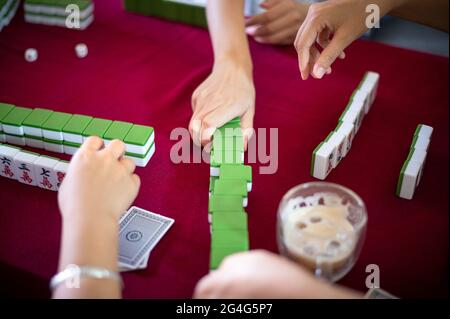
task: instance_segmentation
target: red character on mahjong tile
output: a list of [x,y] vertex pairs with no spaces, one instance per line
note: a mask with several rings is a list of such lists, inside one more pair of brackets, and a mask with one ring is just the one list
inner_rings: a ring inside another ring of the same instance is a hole
[[12,161],[8,158],[4,157],[0,159],[1,161],[1,163],[4,167],[2,173],[7,177],[13,178],[14,174],[10,166]]
[[331,153],[329,157],[328,165],[327,174],[332,170],[333,166],[332,164],[333,160],[333,153]]
[[341,143],[338,148],[338,156],[337,161],[340,162],[342,158],[342,153],[343,143]]
[[5,176],[10,176],[8,177],[13,178],[14,174],[9,165],[4,165],[4,168],[2,172]]
[[48,178],[50,177],[50,171],[43,168],[40,169],[42,169],[42,173],[39,175],[42,176],[42,182],[40,184],[44,187],[48,189],[52,189],[53,187],[53,186],[49,180]]
[[353,130],[349,135],[347,147],[347,151],[350,150],[352,143],[353,139],[354,135],[353,137]]
[[22,176],[20,178],[25,182],[30,184],[34,181],[33,180],[29,174],[29,170],[30,171],[27,167],[26,164],[21,164],[19,167],[19,168],[22,172]]
[[58,188],[60,187],[61,183],[62,183],[64,178],[66,174],[63,172],[57,172],[57,184]]

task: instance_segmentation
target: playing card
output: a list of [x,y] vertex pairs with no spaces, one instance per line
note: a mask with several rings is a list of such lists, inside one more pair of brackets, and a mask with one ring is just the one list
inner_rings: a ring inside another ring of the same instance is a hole
[[124,217],[121,218],[119,226],[119,268],[132,269],[136,269],[147,263],[149,253],[156,245],[173,224],[175,220],[135,207],[131,207]]
[[150,250],[149,253],[145,255],[145,256],[141,263],[135,268],[128,268],[124,266],[122,266],[119,268],[120,272],[126,272],[136,270],[141,270],[147,268],[148,264],[149,257],[150,255]]

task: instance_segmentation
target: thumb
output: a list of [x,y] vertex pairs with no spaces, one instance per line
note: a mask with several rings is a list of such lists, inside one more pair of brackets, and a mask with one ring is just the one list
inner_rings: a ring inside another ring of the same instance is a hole
[[251,139],[254,134],[253,122],[254,116],[254,109],[251,109],[244,113],[242,117],[241,118],[241,126],[243,135],[244,143],[244,150],[247,150],[249,140]]
[[316,78],[321,79],[327,72],[331,66],[344,50],[350,43],[352,41],[348,41],[345,36],[338,32],[335,35],[327,47],[323,50],[314,66],[313,70],[313,74]]

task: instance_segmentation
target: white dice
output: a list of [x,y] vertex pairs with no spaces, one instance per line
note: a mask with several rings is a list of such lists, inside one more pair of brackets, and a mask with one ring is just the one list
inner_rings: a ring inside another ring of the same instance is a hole
[[77,44],[75,48],[75,51],[78,58],[85,58],[88,54],[88,48],[86,44],[82,43],[78,44]]
[[37,60],[38,56],[38,52],[37,50],[33,48],[30,48],[26,50],[24,56],[26,61],[29,62],[35,62]]

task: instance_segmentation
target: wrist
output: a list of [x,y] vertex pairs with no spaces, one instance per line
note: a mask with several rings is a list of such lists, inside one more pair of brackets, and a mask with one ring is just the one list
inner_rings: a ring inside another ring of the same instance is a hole
[[213,70],[215,69],[219,69],[223,67],[229,68],[232,67],[244,71],[247,75],[251,76],[253,72],[253,64],[250,55],[239,53],[230,52],[224,53],[219,55],[215,57],[214,62]]
[[86,265],[90,266],[103,267],[115,272],[117,269],[118,232],[119,228],[118,222],[109,217],[102,217],[103,215],[92,214],[88,216],[82,214],[76,215],[73,214],[67,217],[63,217],[62,240],[60,259],[60,269],[64,269],[69,264]]
[[63,224],[69,224],[73,227],[84,226],[92,224],[96,224],[117,225],[118,221],[114,214],[103,209],[97,207],[93,208],[79,207],[72,207],[67,209],[61,210],[62,214]]

